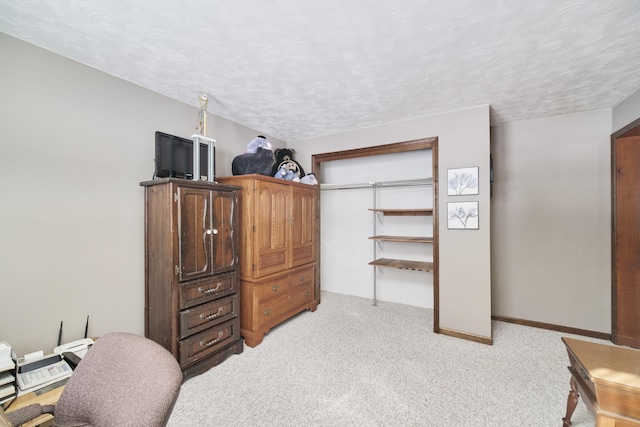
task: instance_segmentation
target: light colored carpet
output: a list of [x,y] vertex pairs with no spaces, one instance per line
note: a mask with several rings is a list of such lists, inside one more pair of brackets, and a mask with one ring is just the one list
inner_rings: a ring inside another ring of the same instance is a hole
[[[375,308],[368,299],[324,292],[316,313],[304,312],[272,330],[256,348],[245,347],[244,353],[232,356],[223,363],[184,383],[169,422],[169,427],[186,426],[541,426],[561,426],[569,390],[568,358],[560,337],[572,335],[501,322],[493,322],[493,346],[486,345],[433,333],[433,310],[380,301]],[[572,417],[574,427],[594,426],[594,419],[581,400]],[[594,342],[612,343],[583,337],[572,336]]]

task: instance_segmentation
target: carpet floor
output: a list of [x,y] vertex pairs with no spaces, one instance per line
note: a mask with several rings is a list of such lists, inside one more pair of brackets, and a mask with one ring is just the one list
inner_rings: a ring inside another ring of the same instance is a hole
[[[555,426],[562,426],[569,389],[568,357],[560,337],[567,336],[607,344],[611,342],[501,322],[493,322],[493,346],[433,333],[433,310],[380,301],[375,308],[368,299],[325,292],[316,313],[304,312],[273,329],[266,335],[262,344],[231,357],[221,364],[184,383],[169,422],[168,427],[189,426]],[[594,419],[581,400],[572,417],[573,427],[594,426]]]

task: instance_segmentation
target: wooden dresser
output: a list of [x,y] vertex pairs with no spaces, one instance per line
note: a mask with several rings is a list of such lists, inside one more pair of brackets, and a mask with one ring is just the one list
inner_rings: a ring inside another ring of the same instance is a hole
[[319,187],[252,174],[219,178],[220,183],[236,185],[242,188],[239,194],[240,214],[240,261],[239,265],[241,306],[241,332],[248,346],[254,347],[262,342],[264,336],[273,327],[304,310],[316,311],[319,300],[319,284],[316,279],[317,271],[316,227],[318,223],[316,208]]
[[162,345],[176,357],[186,378],[199,374],[220,363],[229,356],[244,351],[240,330],[238,284],[238,187],[173,178],[164,178],[140,183],[145,189],[145,336]]
[[571,374],[571,388],[567,401],[567,411],[563,421],[563,427],[571,426],[571,417],[581,395],[588,409],[596,416],[596,427],[612,426],[625,427],[640,427],[640,351],[627,348],[600,344],[569,338],[563,337],[562,340],[566,347],[570,362],[569,370]]

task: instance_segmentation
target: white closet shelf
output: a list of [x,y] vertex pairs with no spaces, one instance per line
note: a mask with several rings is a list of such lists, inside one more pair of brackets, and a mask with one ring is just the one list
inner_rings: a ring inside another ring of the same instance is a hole
[[425,178],[408,180],[386,181],[377,181],[365,183],[355,183],[333,184],[320,184],[320,190],[334,190],[357,189],[369,188],[392,187],[399,187],[422,186],[426,185],[429,186],[433,185],[433,179],[429,177],[430,178]]
[[434,239],[430,236],[399,236],[381,235],[369,237],[370,240],[373,240],[389,242],[414,243],[433,243]]

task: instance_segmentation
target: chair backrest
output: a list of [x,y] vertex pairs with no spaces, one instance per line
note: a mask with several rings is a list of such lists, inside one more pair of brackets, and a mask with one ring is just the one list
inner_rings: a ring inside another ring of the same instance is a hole
[[68,381],[55,409],[54,426],[117,426],[122,427],[165,426],[178,395],[183,378],[181,370],[175,358],[165,349],[149,339],[129,333],[110,333],[98,339],[83,358]]

